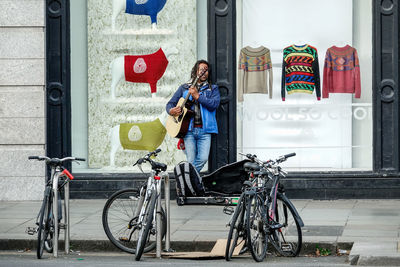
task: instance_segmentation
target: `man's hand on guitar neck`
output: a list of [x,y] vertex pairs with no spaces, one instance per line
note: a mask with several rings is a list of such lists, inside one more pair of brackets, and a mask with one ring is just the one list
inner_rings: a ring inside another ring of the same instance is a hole
[[177,107],[172,108],[169,110],[169,114],[172,116],[177,116],[181,114],[182,112],[182,110],[180,106],[175,106]]
[[194,100],[198,100],[199,97],[199,93],[196,87],[194,86],[193,86],[189,88],[189,92],[192,96],[194,99]]

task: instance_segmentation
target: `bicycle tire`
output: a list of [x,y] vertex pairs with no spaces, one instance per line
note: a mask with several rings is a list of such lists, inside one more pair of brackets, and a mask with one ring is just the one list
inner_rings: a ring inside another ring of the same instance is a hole
[[147,203],[144,216],[143,221],[145,224],[141,229],[139,233],[139,238],[137,242],[137,244],[135,256],[135,261],[139,261],[143,253],[145,244],[147,241],[149,237],[149,231],[153,224],[153,215],[156,204],[157,196],[156,190],[153,189],[151,192],[150,199]]
[[245,242],[246,238],[245,237],[245,231],[244,227],[243,222],[245,211],[244,194],[242,193],[239,199],[230,223],[230,229],[228,235],[227,243],[226,246],[225,257],[226,261],[230,261],[232,257],[234,251],[237,246],[237,242],[240,236],[243,238],[242,242]]
[[[48,226],[49,231],[46,239],[44,243],[44,248],[48,253],[52,253],[53,251],[53,245],[54,227],[54,222],[52,213],[50,208],[49,221],[48,219],[49,228]],[[60,235],[60,228],[58,228],[58,238]]]
[[279,194],[277,196],[277,201],[275,210],[276,216],[274,222],[283,225],[280,228],[272,231],[269,237],[271,243],[277,252],[281,255],[287,257],[293,257],[297,256],[300,252],[302,245],[302,233],[301,229],[300,224],[291,205],[290,206],[286,197]]
[[[48,228],[49,230],[47,238],[45,241],[44,245],[44,249],[49,253],[53,253],[53,246],[54,228],[54,223],[53,206],[51,202],[50,205],[50,212],[48,222],[49,227]],[[58,238],[60,238],[60,227],[58,227]],[[50,200],[53,200],[53,193],[49,193],[51,194]],[[58,212],[62,212],[62,208],[61,210]]]
[[247,213],[247,241],[249,249],[253,258],[256,262],[260,262],[264,260],[267,252],[268,238],[267,234],[264,228],[264,224],[267,218],[263,199],[259,195],[255,194],[250,196],[247,203],[246,215]]
[[49,233],[49,222],[48,222],[50,215],[51,204],[49,200],[50,200],[50,194],[45,193],[45,194],[40,212],[40,214],[38,232],[37,254],[37,258],[42,259],[44,247]]
[[[140,190],[133,188],[129,188],[120,190],[111,195],[103,207],[102,220],[103,228],[108,238],[114,246],[125,252],[132,254],[135,254],[136,250],[136,242],[132,241],[139,239],[135,236],[139,232],[136,227],[134,214],[136,209],[138,208]],[[164,239],[166,232],[166,216],[163,208],[161,211],[162,232],[162,236]],[[145,253],[154,249],[156,245],[155,238],[154,236],[154,240],[150,240],[144,249]]]

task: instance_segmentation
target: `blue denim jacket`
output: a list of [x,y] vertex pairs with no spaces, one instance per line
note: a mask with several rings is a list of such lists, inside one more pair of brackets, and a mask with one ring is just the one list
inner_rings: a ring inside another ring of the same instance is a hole
[[[220,101],[220,94],[217,85],[211,85],[211,88],[207,83],[199,89],[200,98],[199,96],[198,101],[200,104],[200,108],[202,116],[203,130],[207,133],[218,133],[218,128],[216,118],[216,109],[218,108]],[[166,110],[168,114],[170,109],[176,106],[178,102],[181,97],[186,97],[190,84],[182,84],[178,89],[167,104],[166,106]],[[193,119],[192,117],[188,130],[191,131],[193,128]],[[188,98],[192,101],[192,95]],[[194,106],[191,107],[194,109]]]

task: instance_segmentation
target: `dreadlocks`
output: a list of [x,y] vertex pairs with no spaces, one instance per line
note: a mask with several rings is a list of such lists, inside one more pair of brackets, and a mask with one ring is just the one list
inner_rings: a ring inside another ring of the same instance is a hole
[[208,68],[208,77],[207,82],[211,84],[211,74],[210,67],[209,63],[205,60],[198,60],[193,67],[191,73],[191,79],[192,83],[196,78],[197,76],[197,72],[200,64],[206,64]]

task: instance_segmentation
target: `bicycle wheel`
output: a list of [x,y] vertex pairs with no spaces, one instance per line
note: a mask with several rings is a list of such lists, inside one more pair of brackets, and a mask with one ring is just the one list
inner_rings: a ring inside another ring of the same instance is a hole
[[247,236],[248,246],[254,260],[260,262],[264,260],[266,256],[267,248],[267,240],[268,238],[264,229],[264,221],[266,221],[266,215],[264,205],[262,198],[258,195],[249,196],[246,213],[247,213]]
[[51,206],[50,197],[49,191],[46,187],[46,192],[43,200],[42,205],[40,212],[39,224],[38,231],[37,255],[37,258],[40,259],[42,258],[44,248],[46,240],[47,240],[49,232],[49,222]]
[[[244,202],[244,194],[242,194],[239,199],[234,213],[231,220],[230,224],[230,228],[228,236],[225,254],[225,257],[226,261],[230,261],[232,257],[234,251],[237,246],[243,242],[245,242],[246,237],[245,239],[246,232],[244,226],[245,203]],[[243,239],[238,243],[239,237]]]
[[[138,215],[140,211],[139,203],[140,193],[137,189],[130,188],[117,191],[108,199],[103,209],[102,220],[104,231],[111,242],[122,251],[133,254],[136,252],[136,242],[132,242],[137,240],[139,231],[137,224]],[[156,236],[152,234],[144,249],[144,252],[148,252],[155,248],[156,244],[155,240]],[[163,208],[161,212],[162,235],[164,238],[166,231],[166,217]]]
[[[51,202],[53,201],[53,193],[50,193],[50,214],[48,218],[48,234],[47,239],[46,239],[44,244],[44,248],[48,253],[52,253],[53,251],[53,246],[54,228],[55,228],[54,223],[53,206]],[[60,227],[58,227],[58,239],[60,236]],[[59,212],[62,212],[62,210],[59,206]]]
[[[48,230],[48,235],[44,243],[44,248],[48,253],[52,253],[53,251],[53,245],[54,227],[54,223],[53,218],[52,211],[50,208],[50,213],[48,221],[48,225],[49,232]],[[60,234],[60,228],[58,228],[58,237]]]
[[157,195],[156,190],[153,189],[150,194],[150,198],[148,202],[146,202],[147,206],[145,208],[145,212],[143,218],[138,240],[136,249],[135,258],[136,261],[139,261],[143,253],[144,247],[148,240],[149,236],[149,232],[150,230],[153,226],[153,215],[157,198],[156,193]]
[[302,233],[299,221],[294,215],[294,211],[285,196],[278,194],[277,197],[277,201],[275,211],[275,217],[272,221],[272,225],[277,225],[278,229],[273,229],[269,237],[272,244],[278,253],[283,256],[289,257],[293,257],[297,256],[300,252],[302,244]]

